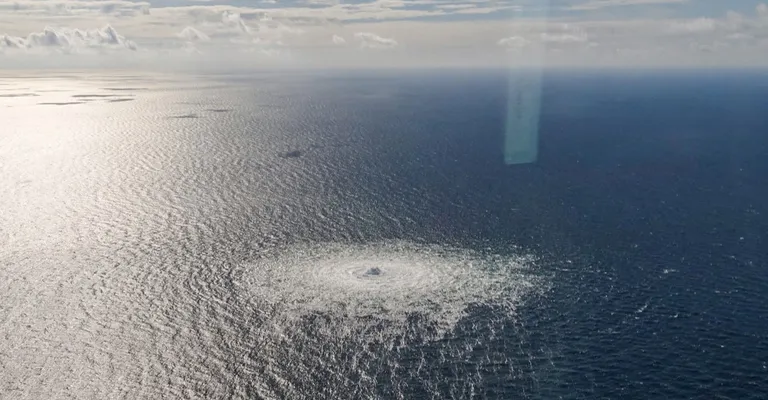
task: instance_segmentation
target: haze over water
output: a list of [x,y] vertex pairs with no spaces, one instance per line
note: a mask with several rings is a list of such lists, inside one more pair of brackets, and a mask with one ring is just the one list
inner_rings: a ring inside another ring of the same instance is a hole
[[0,80],[0,366],[0,398],[177,398],[434,399],[757,398],[768,391],[768,303],[766,177],[768,170],[768,120],[759,105],[768,103],[768,75],[752,72],[546,72],[543,81],[538,163],[505,166],[502,141],[508,104],[507,72],[490,71],[306,72],[194,77],[188,76],[104,74],[95,79],[76,74]]

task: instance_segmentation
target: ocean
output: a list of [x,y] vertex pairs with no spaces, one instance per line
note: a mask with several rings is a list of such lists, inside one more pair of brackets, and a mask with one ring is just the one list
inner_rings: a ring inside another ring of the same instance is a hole
[[122,72],[3,74],[0,84],[0,399],[763,399],[768,389],[768,210],[768,73],[750,70],[547,70],[542,77],[538,160],[531,164],[505,165],[503,140],[510,101],[509,70],[407,70],[399,71],[299,71],[197,76]]

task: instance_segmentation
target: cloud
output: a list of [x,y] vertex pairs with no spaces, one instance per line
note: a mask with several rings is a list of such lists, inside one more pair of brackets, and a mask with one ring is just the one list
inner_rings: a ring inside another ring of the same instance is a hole
[[[82,53],[97,54],[141,48],[140,53],[125,52],[123,59],[141,59],[141,65],[169,64],[169,54],[184,49],[225,68],[232,66],[236,57],[275,56],[269,59],[287,58],[299,65],[347,65],[351,66],[497,65],[510,62],[523,62],[527,57],[506,57],[504,50],[528,54],[546,51],[548,63],[570,65],[679,65],[698,65],[704,61],[719,65],[768,65],[768,4],[757,5],[750,13],[727,12],[727,3],[717,3],[720,8],[696,9],[692,4],[669,8],[666,14],[654,13],[654,4],[679,3],[683,0],[570,0],[551,3],[551,17],[546,20],[520,14],[512,21],[497,14],[487,16],[479,13],[508,9],[513,5],[529,11],[533,1],[505,0],[375,0],[352,3],[334,0],[312,0],[282,1],[276,3],[221,0],[154,0],[150,15],[149,4],[124,0],[17,0],[0,3],[0,31],[0,67],[9,66],[13,55],[28,53]],[[606,8],[626,6],[616,18]],[[359,52],[359,49],[398,49],[390,52]],[[106,21],[111,28],[95,29]],[[96,57],[76,57],[79,61]],[[587,10],[605,10],[595,14]]]
[[27,40],[24,38],[5,35],[0,35],[0,49],[6,48],[15,49],[22,49],[27,48]]
[[756,10],[758,17],[762,18],[763,19],[768,19],[768,5],[763,3],[757,5]]
[[577,24],[552,24],[544,28],[547,30],[540,34],[539,38],[542,42],[555,45],[574,45],[588,43],[590,39],[585,26],[581,26]]
[[205,30],[213,43],[220,39],[247,47],[254,45],[267,46],[284,46],[286,40],[302,35],[304,30],[297,27],[288,25],[267,15],[242,14],[229,11],[223,11],[216,20],[211,20],[210,16],[203,13],[195,13],[195,17],[201,19],[199,26]]
[[596,43],[590,41],[589,36],[584,28],[570,24],[541,24],[537,26],[531,26],[521,29],[518,34],[497,40],[496,44],[509,50],[517,50],[525,48],[534,48],[539,49],[545,47],[559,51],[564,49],[564,46],[573,47],[582,47],[585,45],[596,46]]
[[540,35],[543,42],[551,43],[566,44],[587,43],[588,39],[586,34],[558,34],[544,33]]
[[302,35],[305,31],[303,29],[291,26],[279,21],[273,19],[267,15],[265,15],[258,20],[252,33],[252,34],[258,41],[273,44],[284,45],[283,41],[288,38]]
[[41,32],[35,32],[23,37],[17,37],[6,35],[0,36],[0,48],[6,48],[24,50],[53,50],[66,53],[77,53],[90,50],[137,50],[137,45],[132,41],[128,40],[117,32],[112,26],[108,25],[100,29],[86,30],[47,27]]
[[727,12],[724,18],[699,18],[672,22],[664,31],[667,36],[667,40],[671,42],[675,41],[685,43],[691,48],[706,49],[705,51],[715,53],[727,51],[729,47],[737,46],[742,47],[746,45],[757,46],[754,51],[760,51],[768,41],[768,5],[759,3],[756,7],[754,16],[747,16],[731,11]]
[[206,42],[210,41],[210,37],[204,33],[192,27],[186,26],[177,36],[188,42]]
[[118,17],[129,17],[137,15],[149,14],[150,4],[144,1],[112,0],[96,1],[90,0],[70,0],[66,1],[58,0],[17,0],[0,3],[0,11],[4,10],[24,15],[66,16],[77,15],[108,15]]
[[348,42],[345,41],[347,40],[342,37],[334,34],[332,37],[332,42],[337,45],[344,45]]
[[629,6],[650,5],[684,3],[691,1],[689,0],[593,0],[568,7],[572,10],[579,10],[583,11],[590,10],[596,10],[610,7]]
[[670,27],[671,31],[676,32],[690,33],[709,32],[717,30],[717,23],[714,19],[708,18],[698,18],[693,20],[676,22]]
[[359,41],[362,48],[379,49],[386,49],[393,48],[398,46],[398,42],[391,38],[385,38],[369,32],[358,32],[353,35]]
[[228,27],[234,28],[238,31],[242,33],[249,34],[251,33],[251,29],[241,17],[241,14],[227,11],[224,11],[221,16],[221,20],[224,25]]
[[503,38],[498,41],[497,45],[504,47],[508,49],[519,49],[523,48],[527,46],[531,43],[529,40],[524,38],[520,36],[510,36],[512,37]]

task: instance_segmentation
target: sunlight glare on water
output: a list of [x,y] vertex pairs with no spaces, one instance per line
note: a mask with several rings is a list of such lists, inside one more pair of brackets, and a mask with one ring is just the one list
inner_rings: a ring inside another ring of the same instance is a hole
[[[601,73],[546,71],[539,97],[520,97],[519,124],[509,124],[510,78],[508,70],[483,73],[403,71],[396,74],[372,73],[289,73],[215,77],[80,75],[0,79],[0,354],[0,399],[536,399],[711,398],[763,399],[766,386],[766,214],[766,117],[756,105],[768,103],[767,75],[741,71],[720,76],[670,72],[642,76],[622,71]],[[509,126],[524,134],[538,120],[542,144],[535,165],[506,165],[501,141]]]

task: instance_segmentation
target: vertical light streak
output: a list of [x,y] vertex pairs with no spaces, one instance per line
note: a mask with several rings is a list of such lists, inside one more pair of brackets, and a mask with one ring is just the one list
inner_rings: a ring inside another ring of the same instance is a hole
[[[508,93],[508,102],[504,146],[504,158],[507,165],[532,163],[538,160],[539,128],[542,91],[542,78],[545,61],[546,46],[544,40],[535,40],[530,43],[522,54],[526,65],[524,69],[510,67]],[[549,0],[544,0],[541,5],[545,12],[545,16],[542,21],[544,29],[546,29],[546,16],[549,9]]]

